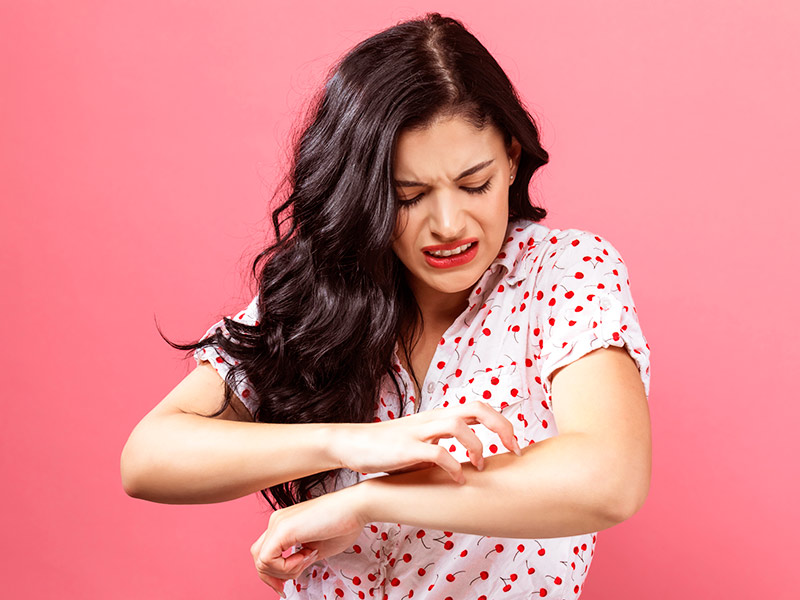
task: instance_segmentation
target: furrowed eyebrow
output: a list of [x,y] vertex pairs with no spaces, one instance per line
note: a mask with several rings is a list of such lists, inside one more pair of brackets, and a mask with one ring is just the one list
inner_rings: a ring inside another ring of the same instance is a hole
[[[477,164],[467,169],[457,176],[454,181],[458,181],[464,178],[474,174],[491,165],[495,159],[491,159]],[[414,181],[396,180],[395,185],[402,187],[422,187],[428,184]]]

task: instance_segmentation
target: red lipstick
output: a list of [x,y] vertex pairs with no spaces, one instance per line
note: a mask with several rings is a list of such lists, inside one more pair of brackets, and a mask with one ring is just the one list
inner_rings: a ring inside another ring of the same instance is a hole
[[[478,248],[478,242],[476,238],[471,238],[457,241],[452,243],[426,246],[421,249],[428,264],[436,268],[450,268],[466,264],[473,260],[477,254]],[[447,256],[433,256],[430,252],[452,250],[468,244],[472,245],[464,251],[458,254]]]

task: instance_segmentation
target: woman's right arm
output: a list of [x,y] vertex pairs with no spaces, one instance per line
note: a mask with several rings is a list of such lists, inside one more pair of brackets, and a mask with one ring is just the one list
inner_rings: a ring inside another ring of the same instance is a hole
[[224,381],[207,361],[203,361],[135,426],[121,453],[121,482],[127,494],[133,497],[156,502],[172,504],[214,503],[235,499],[275,485],[342,466],[333,455],[333,426],[326,423],[304,424],[281,424],[255,423],[241,401],[234,396],[231,405],[215,419],[201,415],[215,413],[222,404],[224,396]]

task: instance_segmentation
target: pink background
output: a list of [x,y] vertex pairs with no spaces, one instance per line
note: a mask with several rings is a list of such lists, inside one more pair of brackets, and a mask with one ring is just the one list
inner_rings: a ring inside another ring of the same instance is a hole
[[356,42],[400,20],[433,9],[462,18],[501,62],[540,121],[552,161],[538,178],[537,193],[551,213],[545,224],[600,232],[620,250],[629,267],[640,319],[652,349],[653,479],[647,505],[629,521],[602,533],[584,593],[585,599],[790,598],[796,593],[793,553],[800,531],[797,518],[798,394],[789,374],[796,361],[797,315],[797,178],[799,122],[800,7],[794,1],[716,0],[497,3],[484,1],[404,2],[289,2],[279,8],[265,2],[176,2],[7,2],[0,3],[0,168],[4,407],[0,425],[0,589],[9,598],[274,598],[254,572],[248,547],[266,526],[267,512],[256,496],[211,506],[164,506],[131,499],[121,490],[119,453],[132,428],[194,365],[159,339],[155,318],[172,339],[194,340],[223,314],[232,314],[251,298],[248,265],[268,235],[268,201],[284,162],[291,122],[329,65]]

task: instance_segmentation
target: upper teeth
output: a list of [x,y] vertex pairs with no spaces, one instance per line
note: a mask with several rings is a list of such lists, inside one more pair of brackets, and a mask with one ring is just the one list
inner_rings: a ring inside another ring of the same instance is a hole
[[471,243],[466,244],[450,250],[440,250],[428,252],[433,255],[441,257],[445,257],[461,253],[473,245]]

